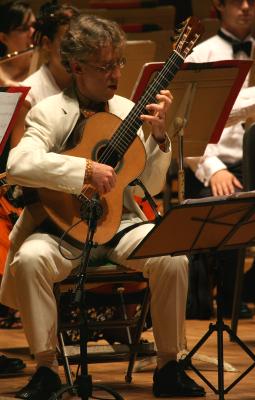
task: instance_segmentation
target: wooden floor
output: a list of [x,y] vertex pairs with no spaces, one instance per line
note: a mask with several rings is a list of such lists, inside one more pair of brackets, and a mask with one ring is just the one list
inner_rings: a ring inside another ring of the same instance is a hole
[[[154,398],[151,392],[151,387],[152,373],[155,366],[155,360],[152,359],[142,372],[135,372],[133,375],[133,380],[131,384],[125,383],[124,379],[126,366],[125,362],[89,365],[89,372],[92,374],[93,382],[107,385],[118,392],[125,400],[149,400]],[[27,367],[21,375],[17,376],[0,378],[0,400],[13,398],[16,390],[25,384],[33,372],[34,362],[29,356],[25,338],[21,329],[17,330],[2,330],[0,336],[0,348],[7,356],[19,356],[25,360]],[[242,371],[252,364],[252,360],[248,356],[238,345],[229,341],[228,335],[224,335],[224,361],[229,364],[236,370],[231,372],[224,372],[225,386],[226,387],[239,376]],[[200,357],[193,357],[193,362],[212,384],[217,387],[217,367],[211,362],[217,359],[216,333],[214,332],[196,355]],[[231,400],[255,400],[255,369],[252,369],[245,378],[240,381],[224,398]],[[207,330],[209,325],[209,321],[187,321],[187,337],[189,350],[191,349],[204,334]],[[255,352],[255,319],[239,321],[238,336],[248,345],[251,350]],[[219,395],[214,393],[192,370],[189,374],[205,387],[207,393],[206,398],[209,400],[218,399]],[[61,377],[63,382],[65,382],[63,370],[61,366]],[[146,336],[151,339],[153,333],[147,332]],[[65,399],[74,398],[67,395]]]

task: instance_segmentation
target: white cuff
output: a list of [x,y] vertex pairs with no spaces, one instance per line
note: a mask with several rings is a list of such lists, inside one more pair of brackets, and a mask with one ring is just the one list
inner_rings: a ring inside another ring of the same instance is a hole
[[196,177],[204,184],[204,186],[208,187],[212,175],[218,171],[223,169],[227,169],[226,165],[217,157],[215,156],[211,156],[213,157],[207,157],[203,159],[203,162],[198,164],[198,167],[195,173]]

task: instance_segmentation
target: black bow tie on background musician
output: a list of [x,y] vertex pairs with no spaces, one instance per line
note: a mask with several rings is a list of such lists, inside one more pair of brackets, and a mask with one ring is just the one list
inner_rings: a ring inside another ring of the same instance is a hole
[[217,34],[223,39],[228,42],[232,44],[233,52],[235,54],[241,51],[245,52],[248,57],[252,56],[251,55],[252,46],[252,42],[251,40],[243,41],[239,41],[227,35],[223,32],[220,29]]

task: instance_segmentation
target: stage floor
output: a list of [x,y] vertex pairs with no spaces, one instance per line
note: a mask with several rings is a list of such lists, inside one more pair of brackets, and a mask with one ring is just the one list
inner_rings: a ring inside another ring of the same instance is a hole
[[[131,384],[125,383],[125,374],[127,363],[123,362],[102,363],[89,365],[89,372],[92,376],[93,382],[107,385],[118,392],[125,400],[149,400],[154,398],[151,392],[152,373],[155,367],[155,358],[147,359],[135,365],[139,368],[142,367],[142,371],[133,373],[133,379]],[[0,335],[0,348],[5,355],[10,356],[18,356],[25,360],[27,367],[21,375],[0,378],[0,400],[13,398],[16,391],[25,384],[33,372],[34,362],[30,357],[22,329],[12,330],[1,330]],[[228,335],[224,333],[224,360],[229,368],[233,367],[234,371],[224,371],[225,388],[245,369],[253,363],[251,359],[237,344],[230,342]],[[214,363],[217,358],[216,334],[215,332],[199,351],[196,357],[193,358],[193,363],[206,377],[213,385],[217,387],[217,367]],[[255,400],[255,369],[252,369],[244,379],[240,382],[225,396],[227,400]],[[209,321],[188,320],[187,323],[187,340],[189,350],[193,347],[208,329]],[[255,353],[255,319],[239,321],[238,334],[241,340]],[[213,400],[219,398],[192,370],[189,374],[205,387],[207,393],[206,400]],[[147,332],[143,335],[150,340],[152,340],[152,332]],[[60,372],[63,383],[66,383],[62,366]],[[63,399],[78,398],[65,395]],[[75,373],[76,368],[73,365],[72,369]]]

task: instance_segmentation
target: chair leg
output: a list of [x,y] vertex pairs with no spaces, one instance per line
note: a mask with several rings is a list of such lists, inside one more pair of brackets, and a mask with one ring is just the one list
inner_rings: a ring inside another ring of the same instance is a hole
[[[142,310],[140,320],[136,330],[133,343],[134,345],[138,345],[140,340],[143,329],[145,322],[146,317],[148,313],[150,301],[150,294],[149,287],[147,287],[144,297],[144,298],[142,306]],[[129,358],[129,362],[127,372],[125,377],[125,381],[128,383],[132,383],[132,374],[137,355],[137,352],[132,352]]]
[[[121,306],[122,311],[124,320],[126,320],[128,319],[126,307],[123,295],[124,290],[125,292],[124,286],[123,288],[122,286],[117,288],[117,293],[119,294]],[[132,343],[132,339],[131,335],[130,328],[128,325],[126,328],[128,343],[130,344]]]
[[[129,320],[127,305],[125,299],[123,292],[125,289],[121,282],[121,277],[125,283],[126,280],[121,276],[117,276],[118,283],[116,285],[116,276],[113,277],[114,281],[111,281],[112,277],[106,274],[102,277],[105,279],[101,282],[113,283],[119,298],[118,305],[122,315],[122,322],[125,321],[125,324],[120,324],[116,325],[117,329],[125,327],[127,339],[127,348],[126,353],[127,353],[129,361],[125,379],[128,384],[132,381],[132,374],[137,354],[139,347],[141,336],[149,307],[150,294],[148,284],[145,285],[145,290],[143,287],[143,294],[141,303],[138,299],[141,304],[141,314],[134,328],[134,334],[130,327],[133,327],[135,320]],[[64,367],[65,375],[68,386],[73,386],[73,380],[70,366],[69,357],[65,343],[63,332],[59,328],[58,339],[58,345],[62,363]],[[57,304],[60,305],[60,289],[56,284],[55,292]],[[100,329],[109,329],[110,325],[106,321],[103,326],[103,321]],[[127,274],[127,281],[131,282],[136,281],[137,277],[131,279]],[[69,285],[73,284],[70,278],[70,282],[64,282]],[[142,346],[145,352],[147,351],[147,346]],[[59,326],[62,324],[59,320]],[[119,351],[116,348],[116,353]],[[94,284],[93,280],[90,281]],[[99,324],[100,326],[101,320]]]
[[58,335],[58,339],[60,351],[61,356],[63,360],[63,364],[66,378],[67,384],[71,386],[73,385],[73,381],[69,363],[68,359],[68,355],[67,355],[64,341],[62,332],[59,332]]

